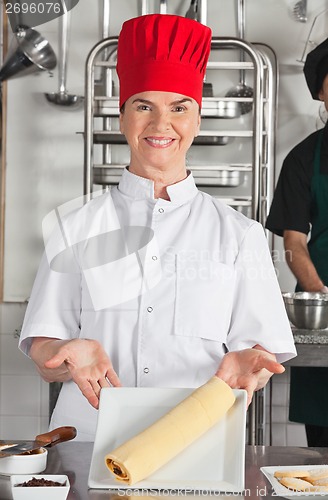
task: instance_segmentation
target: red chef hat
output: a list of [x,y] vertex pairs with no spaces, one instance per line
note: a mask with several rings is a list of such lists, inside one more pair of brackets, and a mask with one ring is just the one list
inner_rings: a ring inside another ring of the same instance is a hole
[[120,107],[124,104],[128,98],[137,93],[148,91],[162,91],[179,93],[195,99],[201,107],[203,81],[211,45],[211,30],[206,26],[191,19],[173,15],[152,14],[130,19],[123,24],[118,43],[117,64],[117,71],[120,82]]

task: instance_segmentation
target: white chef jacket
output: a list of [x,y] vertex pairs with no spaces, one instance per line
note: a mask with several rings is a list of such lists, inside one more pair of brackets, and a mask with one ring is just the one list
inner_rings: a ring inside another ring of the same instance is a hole
[[[146,236],[140,244],[125,254],[144,258],[139,267],[148,270],[142,288],[132,286],[133,292],[114,298],[119,281],[127,283],[124,271],[120,281],[120,256],[112,258],[105,273],[93,263],[85,273],[79,261],[80,272],[60,272],[53,270],[45,253],[38,272],[27,309],[20,339],[20,348],[28,355],[32,337],[43,336],[62,339],[91,338],[99,341],[108,354],[123,386],[198,387],[214,375],[226,350],[233,351],[253,347],[256,343],[276,354],[278,361],[283,362],[297,355],[263,228],[259,223],[249,219],[209,195],[198,190],[191,173],[182,181],[167,187],[170,200],[154,199],[154,181],[136,176],[125,169],[118,186],[89,202],[69,216],[65,222],[65,232],[68,236],[90,227],[91,235],[105,233],[107,218],[112,220],[111,228],[144,228]],[[93,440],[96,426],[97,411],[91,407],[73,381],[64,383],[52,418],[51,426],[74,425],[78,430],[80,440]],[[98,280],[101,292],[95,297],[95,276]]]

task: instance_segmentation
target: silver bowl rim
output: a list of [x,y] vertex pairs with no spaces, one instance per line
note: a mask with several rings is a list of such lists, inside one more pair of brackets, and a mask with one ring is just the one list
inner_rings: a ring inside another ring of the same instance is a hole
[[316,292],[281,292],[285,303],[291,305],[307,306],[308,305],[328,307],[328,293]]

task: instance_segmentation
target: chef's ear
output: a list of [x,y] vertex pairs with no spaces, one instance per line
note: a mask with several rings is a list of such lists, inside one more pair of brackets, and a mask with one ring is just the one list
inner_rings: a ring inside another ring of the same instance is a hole
[[195,132],[195,136],[196,138],[199,134],[201,121],[201,112],[199,109],[199,112],[197,120],[196,128]]
[[123,135],[124,133],[124,126],[123,122],[124,116],[125,107],[125,103],[120,107],[119,124],[120,131]]

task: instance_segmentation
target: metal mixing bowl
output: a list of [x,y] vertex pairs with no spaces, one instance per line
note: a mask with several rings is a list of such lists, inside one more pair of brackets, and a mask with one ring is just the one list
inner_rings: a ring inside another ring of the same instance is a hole
[[287,292],[282,294],[284,301],[288,317],[292,324],[298,328],[314,330],[319,330],[328,328],[328,294],[317,292]]

